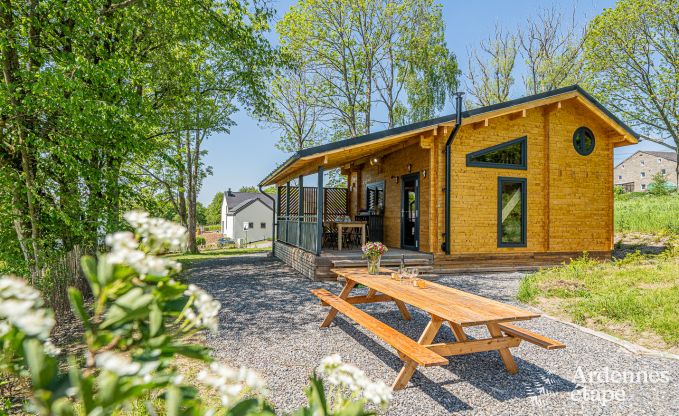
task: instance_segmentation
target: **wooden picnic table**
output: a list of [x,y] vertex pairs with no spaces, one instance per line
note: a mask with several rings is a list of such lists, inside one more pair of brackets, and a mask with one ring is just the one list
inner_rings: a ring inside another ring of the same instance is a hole
[[[323,289],[311,290],[325,305],[332,307],[320,327],[328,327],[339,311],[379,337],[397,350],[404,364],[392,387],[395,391],[405,387],[418,366],[448,365],[448,356],[497,350],[508,372],[514,374],[518,369],[509,349],[518,346],[523,339],[546,349],[564,348],[564,344],[511,324],[511,322],[538,318],[538,314],[516,307],[432,282],[426,282],[426,287],[418,288],[408,279],[401,281],[391,279],[390,274],[394,271],[383,267],[380,275],[369,275],[366,268],[339,268],[331,270],[346,281],[339,297]],[[430,320],[417,342],[354,306],[374,302],[394,302],[405,320],[410,320],[407,304],[422,310],[430,315]],[[444,322],[449,323],[457,342],[431,344]],[[472,326],[487,326],[490,338],[469,340],[463,328]],[[369,288],[367,295],[348,296],[358,283]]]
[[365,245],[366,239],[366,230],[367,222],[363,221],[351,221],[347,222],[336,222],[338,233],[338,251],[342,251],[342,244],[343,228],[356,228],[360,229],[361,237],[361,246]]

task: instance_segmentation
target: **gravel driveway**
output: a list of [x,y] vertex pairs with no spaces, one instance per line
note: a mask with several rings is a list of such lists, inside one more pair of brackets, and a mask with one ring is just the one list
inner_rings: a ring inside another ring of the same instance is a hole
[[[540,318],[520,325],[567,344],[566,350],[547,351],[526,342],[512,350],[520,372],[513,376],[506,373],[497,352],[451,357],[449,366],[428,368],[416,372],[407,388],[394,393],[387,415],[501,414],[600,415],[679,415],[679,361],[634,355],[614,344],[547,318]],[[194,265],[189,271],[191,281],[206,289],[222,303],[219,335],[208,335],[208,343],[220,360],[232,365],[242,365],[255,369],[267,379],[272,403],[282,412],[288,412],[305,403],[304,389],[308,376],[324,356],[338,352],[345,361],[361,368],[372,378],[391,384],[402,365],[391,348],[340,314],[331,328],[323,329],[318,327],[327,311],[308,290],[322,286],[337,294],[341,288],[337,282],[320,283],[307,280],[279,261],[257,254],[205,261]],[[440,283],[509,303],[517,303],[514,299],[521,273],[500,274],[447,276],[439,279]],[[417,338],[429,320],[424,313],[409,306],[413,321],[404,321],[394,304],[385,303],[360,306],[365,310],[407,335]],[[455,341],[449,327],[444,327],[435,342]],[[472,337],[487,337],[486,332],[472,328],[467,332]]]

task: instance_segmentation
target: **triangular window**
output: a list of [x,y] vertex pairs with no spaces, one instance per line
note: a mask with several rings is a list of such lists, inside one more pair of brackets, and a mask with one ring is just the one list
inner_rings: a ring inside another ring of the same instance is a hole
[[519,138],[471,153],[467,154],[467,166],[478,167],[518,169],[527,169],[527,136]]

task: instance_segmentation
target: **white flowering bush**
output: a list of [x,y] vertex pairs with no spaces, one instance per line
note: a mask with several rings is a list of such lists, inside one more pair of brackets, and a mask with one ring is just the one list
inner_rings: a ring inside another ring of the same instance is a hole
[[[217,331],[221,305],[206,292],[194,285],[187,285],[174,278],[181,270],[180,263],[162,256],[165,251],[180,249],[186,242],[186,228],[139,212],[129,212],[124,217],[135,230],[115,233],[105,238],[110,251],[95,258],[83,257],[81,264],[94,296],[91,303],[86,304],[80,291],[69,288],[70,305],[82,324],[82,352],[65,356],[50,340],[49,335],[55,323],[53,312],[45,308],[41,294],[21,279],[7,276],[0,279],[0,373],[12,373],[30,379],[32,395],[29,412],[41,415],[108,415],[142,400],[149,414],[186,415],[275,415],[274,410],[266,401],[266,384],[260,376],[247,368],[230,368],[213,361],[209,348],[187,341],[192,334],[205,329]],[[314,416],[356,416],[374,413],[365,409],[368,404],[376,408],[386,406],[392,392],[382,383],[372,383],[361,370],[342,363],[338,355],[325,358],[311,378],[307,393],[309,404],[294,414]],[[178,355],[197,360],[204,367],[197,375],[196,382],[213,397],[219,397],[218,405],[202,399],[198,387],[188,383],[175,364]],[[326,395],[324,380],[329,387]]]

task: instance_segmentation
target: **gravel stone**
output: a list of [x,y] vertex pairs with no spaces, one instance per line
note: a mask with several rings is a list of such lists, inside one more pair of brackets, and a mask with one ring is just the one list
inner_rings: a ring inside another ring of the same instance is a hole
[[[541,415],[679,415],[679,361],[663,358],[635,355],[613,343],[548,318],[539,318],[519,325],[566,343],[567,349],[547,351],[526,342],[511,350],[519,367],[519,374],[508,375],[496,351],[452,357],[448,366],[418,369],[406,389],[395,392],[386,415],[447,415],[452,413],[490,415],[518,414]],[[333,353],[341,354],[344,361],[362,368],[370,378],[392,384],[402,364],[391,347],[340,314],[330,328],[320,329],[319,325],[327,311],[308,290],[321,286],[337,294],[341,288],[338,282],[311,282],[278,260],[259,254],[210,260],[195,264],[188,270],[189,279],[209,292],[222,303],[219,333],[207,335],[207,344],[214,349],[216,357],[227,364],[245,366],[256,370],[267,380],[270,400],[280,413],[288,413],[306,402],[304,391],[309,376],[323,357]],[[505,302],[519,304],[515,299],[521,272],[446,276],[439,279],[439,283]],[[364,310],[416,340],[428,321],[427,314],[409,306],[413,320],[404,321],[394,304],[385,303],[360,306]],[[455,341],[449,327],[444,327],[434,342]],[[643,377],[632,382],[613,382],[618,372]],[[488,337],[484,328],[470,328],[467,332],[470,338]],[[605,404],[598,400],[583,400],[584,396],[610,399]],[[582,380],[591,372],[596,372],[592,380]],[[653,378],[644,382],[644,376]]]

